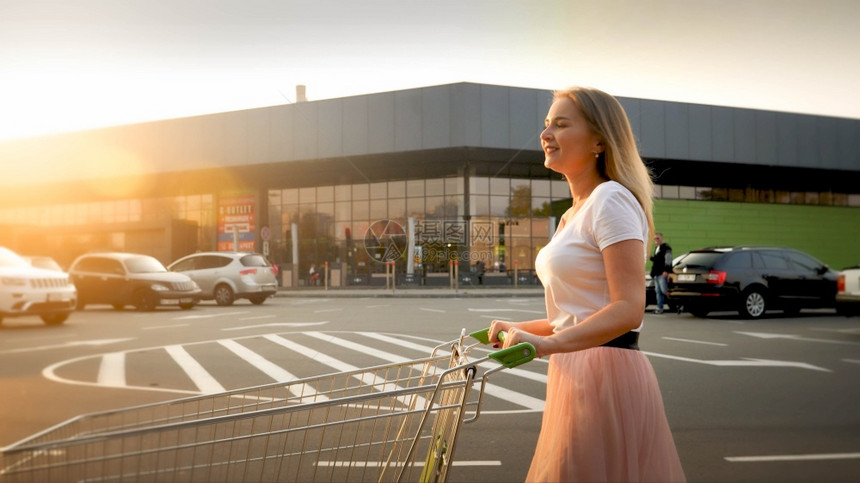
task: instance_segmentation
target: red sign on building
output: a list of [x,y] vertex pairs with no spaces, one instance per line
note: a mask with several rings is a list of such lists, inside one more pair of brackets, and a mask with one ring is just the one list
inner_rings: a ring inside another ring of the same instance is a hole
[[[218,251],[232,251],[251,252],[256,251],[255,243],[256,223],[255,219],[256,209],[256,195],[222,196],[219,200],[218,231]],[[238,235],[239,247],[235,247],[235,234]]]

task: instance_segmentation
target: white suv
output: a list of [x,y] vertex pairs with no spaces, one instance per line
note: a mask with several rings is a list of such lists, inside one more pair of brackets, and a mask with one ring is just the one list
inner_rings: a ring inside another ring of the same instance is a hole
[[67,273],[32,267],[28,261],[10,250],[0,246],[0,322],[6,317],[33,315],[39,315],[47,325],[61,325],[75,309],[77,298],[76,289]]

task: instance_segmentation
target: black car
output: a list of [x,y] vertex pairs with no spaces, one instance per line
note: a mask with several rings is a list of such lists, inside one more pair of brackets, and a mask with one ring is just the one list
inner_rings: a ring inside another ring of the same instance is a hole
[[77,258],[70,267],[69,273],[78,292],[78,309],[82,309],[88,304],[109,304],[118,310],[127,305],[135,306],[139,311],[150,311],[161,305],[177,305],[183,309],[191,309],[201,298],[201,290],[194,281],[184,274],[170,272],[156,259],[147,255],[128,253],[98,253],[83,255]]
[[712,311],[727,310],[738,311],[744,318],[759,318],[769,309],[779,309],[794,315],[804,308],[833,308],[835,304],[838,274],[810,255],[794,249],[779,247],[738,246],[723,248],[709,248],[692,251],[675,265],[668,281],[668,296],[676,304],[696,316],[703,317]]

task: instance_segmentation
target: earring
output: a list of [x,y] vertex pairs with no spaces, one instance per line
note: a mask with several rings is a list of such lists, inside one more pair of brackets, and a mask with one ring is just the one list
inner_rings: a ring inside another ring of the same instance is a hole
[[598,159],[599,157],[599,153],[595,153],[595,159]]

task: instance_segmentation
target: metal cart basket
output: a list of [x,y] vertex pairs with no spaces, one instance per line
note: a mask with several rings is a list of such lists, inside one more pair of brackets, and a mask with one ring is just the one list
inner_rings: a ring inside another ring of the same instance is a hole
[[[297,481],[445,481],[454,453],[457,433],[463,423],[477,420],[488,375],[530,361],[536,352],[530,344],[522,344],[470,360],[470,350],[480,343],[466,345],[465,332],[457,339],[439,346],[426,358],[332,374],[78,416],[1,450],[0,473],[2,481],[163,481],[178,482]],[[492,359],[500,363],[479,373],[479,365]],[[486,344],[486,329],[470,335]],[[479,391],[470,391],[479,382]],[[442,349],[451,346],[450,354]]]

